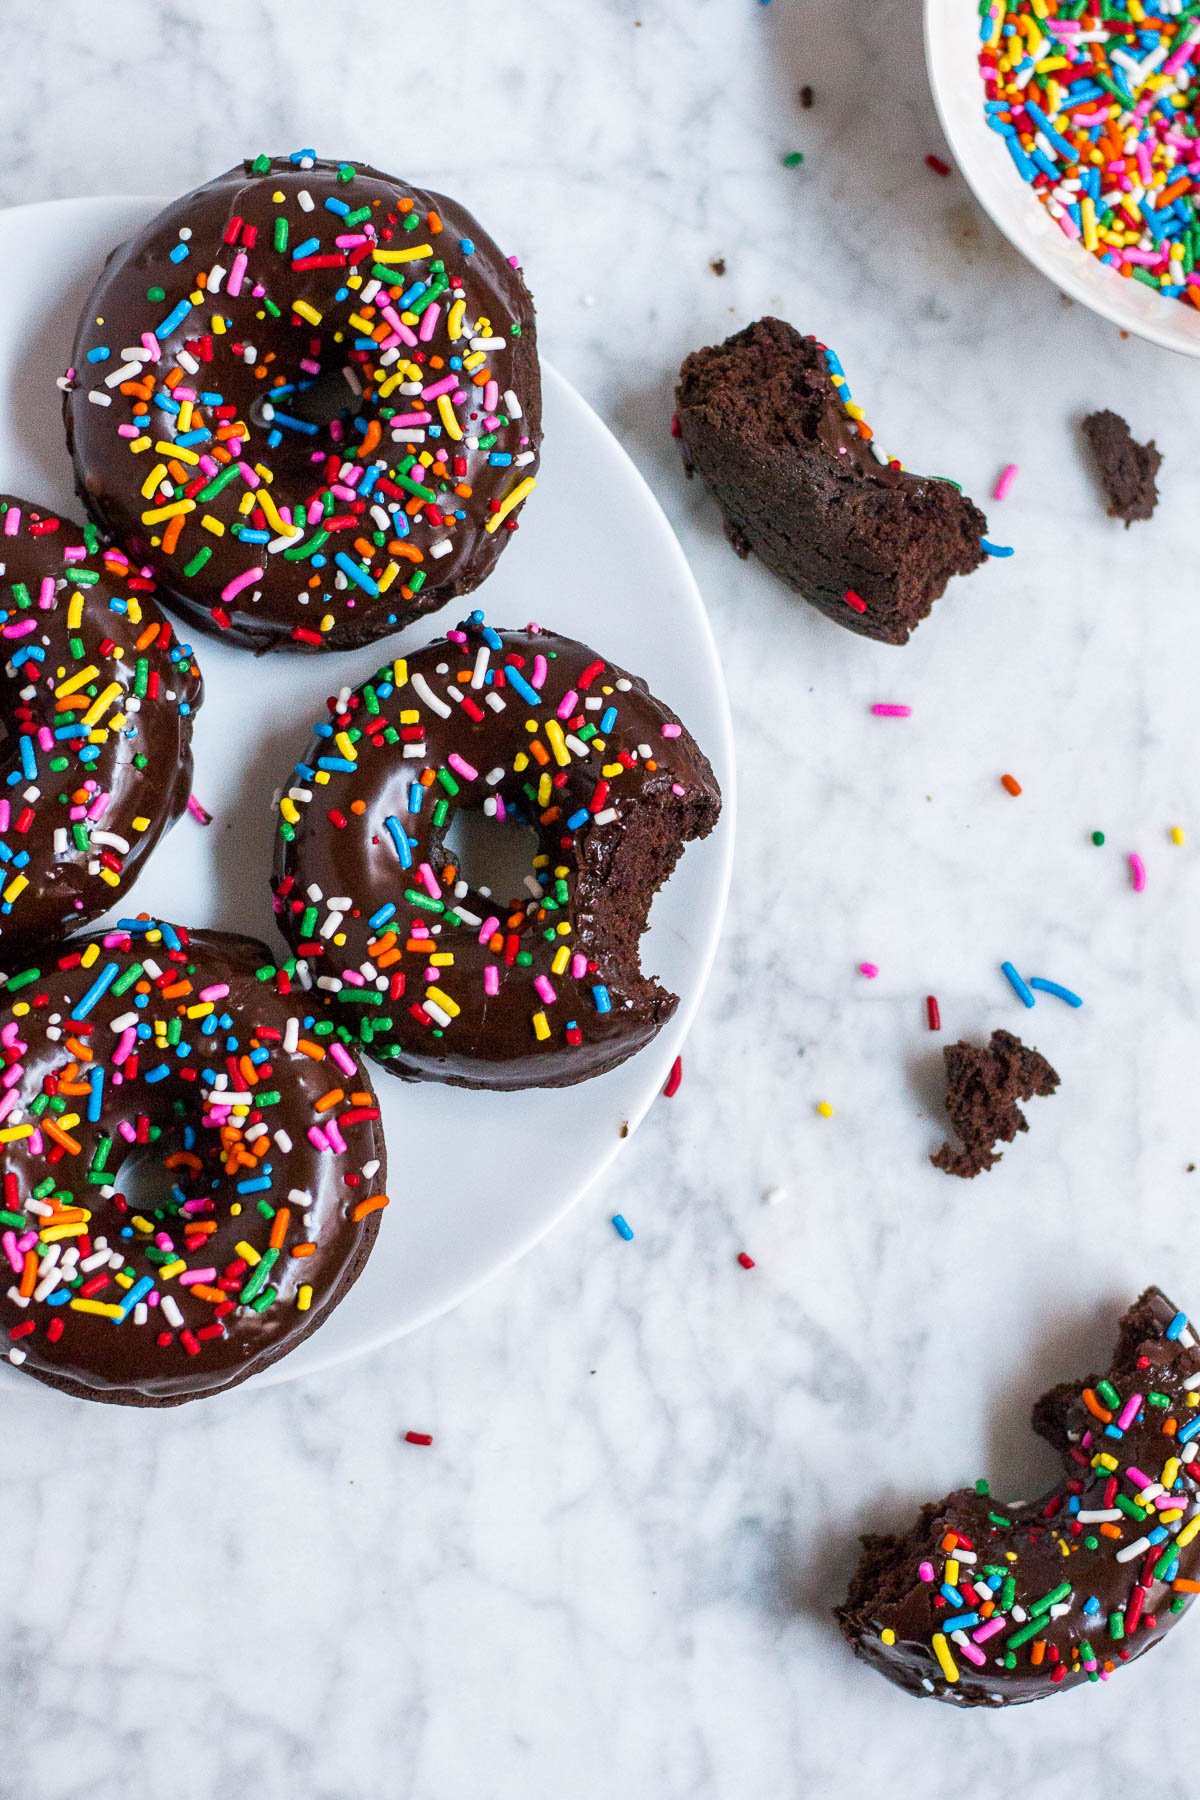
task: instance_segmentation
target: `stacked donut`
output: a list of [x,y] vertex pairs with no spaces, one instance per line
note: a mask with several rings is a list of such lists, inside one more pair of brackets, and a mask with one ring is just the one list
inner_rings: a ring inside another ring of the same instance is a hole
[[[332,654],[379,640],[477,587],[493,569],[537,480],[542,401],[533,306],[520,272],[459,204],[383,174],[305,152],[247,162],[170,205],[110,257],[84,308],[63,390],[65,428],[86,527],[18,497],[0,497],[0,636],[5,734],[0,752],[0,1155],[0,1342],[11,1364],[76,1396],[163,1406],[218,1392],[280,1358],[328,1316],[363,1269],[387,1203],[385,1142],[367,1058],[401,1076],[504,1089],[571,1083],[610,1069],[652,1039],[677,1002],[639,969],[638,946],[651,900],[688,840],[711,831],[721,804],[711,767],[680,721],[632,675],[551,630],[494,630],[479,611],[426,650],[393,655],[360,688],[340,688],[279,794],[274,910],[292,955],[284,962],[258,941],[149,917],[125,896],[158,841],[191,804],[192,728],[203,696],[199,661],[167,615],[238,648]],[[465,866],[451,835],[466,814],[527,831],[530,858],[518,895],[495,894]]]

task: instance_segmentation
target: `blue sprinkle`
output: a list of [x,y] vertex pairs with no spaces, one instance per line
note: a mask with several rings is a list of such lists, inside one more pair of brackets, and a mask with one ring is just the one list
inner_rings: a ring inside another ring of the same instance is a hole
[[[19,742],[20,758],[24,775],[30,782],[37,779],[37,763],[32,738],[27,735],[21,735]],[[86,735],[85,731],[78,735]]]
[[366,570],[354,562],[352,558],[343,552],[337,552],[334,558],[335,562],[351,580],[371,597],[378,597],[379,587]]
[[146,1072],[143,1078],[147,1084],[153,1084],[161,1081],[167,1077],[170,1072],[169,1065],[164,1063],[159,1065],[154,1069]]
[[504,670],[507,681],[517,694],[529,704],[536,707],[541,705],[541,695],[530,685],[513,665],[507,663]]
[[1200,1412],[1184,1426],[1179,1429],[1176,1439],[1177,1443],[1187,1443],[1200,1434]]
[[573,831],[580,829],[587,821],[590,816],[588,810],[585,806],[572,814],[566,820],[567,829]]
[[394,816],[389,816],[385,821],[385,827],[394,846],[401,866],[406,869],[411,867],[412,858],[409,840],[398,819]]
[[271,1177],[261,1176],[241,1181],[236,1184],[236,1192],[247,1194],[268,1191],[272,1185]]
[[622,1214],[612,1216],[612,1224],[622,1239],[629,1241],[634,1238],[634,1231]]
[[592,988],[592,993],[597,1012],[605,1015],[611,1011],[611,1003],[607,988],[599,984]]
[[388,902],[375,913],[371,915],[368,922],[372,930],[379,930],[395,916],[397,910],[395,904]]
[[118,1303],[122,1309],[122,1321],[113,1320],[113,1323],[120,1323],[127,1318],[137,1304],[144,1299],[154,1286],[153,1276],[143,1276],[132,1286]]
[[1028,1008],[1032,1008],[1035,1004],[1035,995],[1011,962],[1006,962],[1001,965],[1003,973],[1024,1005]]
[[319,251],[320,247],[320,242],[318,238],[312,237],[297,245],[292,252],[292,261],[302,259]]
[[178,326],[182,324],[192,310],[192,303],[186,299],[180,301],[176,306],[159,325],[156,329],[155,334],[160,340],[171,335]]
[[600,725],[601,734],[607,735],[613,728],[617,719],[617,709],[615,705],[610,705],[601,716]]
[[475,248],[473,240],[466,238],[460,239],[460,249],[464,255],[473,255]]
[[1165,1331],[1165,1337],[1173,1341],[1178,1339],[1187,1326],[1187,1315],[1182,1312],[1177,1312]]
[[981,539],[981,547],[987,556],[995,558],[1006,558],[1014,555],[1014,548],[998,546],[985,539]]
[[111,354],[110,349],[106,346],[98,346],[87,352],[87,362],[92,363],[100,363],[108,360]]
[[169,253],[169,260],[176,264],[181,263],[187,259],[189,255],[189,246],[185,243],[178,243]]
[[106,965],[100,974],[86,992],[70,1016],[74,1019],[84,1019],[120,973],[120,965],[114,961]]
[[1083,1005],[1082,998],[1060,984],[1038,977],[1032,977],[1029,982],[1030,988],[1053,995],[1059,998],[1075,1009]]

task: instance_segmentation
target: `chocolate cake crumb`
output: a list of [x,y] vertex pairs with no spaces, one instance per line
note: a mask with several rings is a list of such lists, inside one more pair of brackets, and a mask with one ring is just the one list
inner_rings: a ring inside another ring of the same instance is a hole
[[947,1110],[961,1149],[948,1139],[930,1160],[943,1172],[970,1179],[1001,1160],[994,1144],[1013,1141],[1018,1131],[1028,1131],[1028,1124],[1016,1102],[1053,1095],[1061,1079],[1045,1058],[1005,1030],[996,1030],[985,1048],[962,1041],[944,1048],[947,1079]]
[[724,257],[716,257],[710,261],[710,268],[714,275],[722,277],[727,273],[727,265]]
[[805,110],[811,109],[814,103],[814,91],[811,85],[805,84],[799,91],[799,99],[801,107]]
[[1113,411],[1101,410],[1083,419],[1082,428],[1093,454],[1106,499],[1108,516],[1124,520],[1127,529],[1135,520],[1150,520],[1158,501],[1156,476],[1163,459],[1153,440],[1145,444],[1136,443],[1126,421]]
[[955,574],[968,574],[984,561],[985,518],[950,481],[915,475],[877,453],[870,429],[853,403],[838,361],[823,344],[768,316],[724,341],[685,358],[677,391],[678,430],[688,473],[698,472],[721,506],[727,538],[740,557],[753,553],[775,574],[836,623],[878,641],[903,645]]

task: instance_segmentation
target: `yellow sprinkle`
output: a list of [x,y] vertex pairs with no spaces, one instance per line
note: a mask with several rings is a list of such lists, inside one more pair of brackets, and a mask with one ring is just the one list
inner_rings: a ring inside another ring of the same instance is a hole
[[80,957],[80,966],[86,968],[92,967],[99,958],[100,952],[100,945],[93,941],[89,944]]
[[121,1306],[90,1299],[72,1299],[69,1303],[69,1309],[118,1320],[125,1318],[124,1310]]
[[461,1009],[455,1001],[437,986],[431,986],[426,989],[426,996],[453,1018],[459,1015]]
[[304,1284],[299,1287],[297,1295],[297,1310],[304,1312],[308,1310],[312,1302],[313,1289],[311,1285]]
[[188,464],[196,465],[199,461],[198,453],[190,449],[168,441],[159,441],[154,447],[157,454],[164,455]]
[[211,514],[204,514],[201,520],[201,526],[215,536],[223,536],[225,532],[225,525]]
[[54,689],[56,697],[65,697],[86,686],[100,672],[96,664],[89,664],[61,683]]
[[157,1278],[163,1280],[173,1279],[176,1275],[186,1271],[188,1264],[183,1258],[177,1258],[166,1264],[161,1265],[157,1271]]
[[539,1041],[543,1041],[550,1036],[550,1026],[545,1011],[539,1011],[533,1015],[533,1024],[535,1035]]
[[186,1009],[186,1016],[190,1019],[201,1018],[213,1013],[214,1009],[212,1002],[204,1002]]
[[1200,1530],[1200,1513],[1185,1525],[1174,1540],[1177,1547],[1184,1547],[1192,1541]]
[[1178,826],[1174,826],[1171,830],[1171,839],[1174,844],[1181,847],[1186,841],[1185,833],[1182,827]]
[[142,497],[149,501],[155,494],[163,478],[167,473],[165,464],[160,462],[154,466],[141,488]]
[[408,680],[407,661],[402,658],[396,658],[393,663],[393,670],[392,674],[393,684],[397,689],[406,685]]
[[527,477],[515,485],[500,503],[498,511],[489,517],[485,524],[485,530],[490,534],[494,534],[506,517],[523,501],[536,485],[535,477]]
[[419,244],[396,250],[379,249],[373,252],[372,260],[383,265],[397,264],[432,256],[432,247],[428,244]]
[[68,629],[74,632],[78,630],[82,621],[84,606],[84,595],[77,590],[71,596],[68,607]]
[[322,322],[323,314],[306,301],[299,300],[293,302],[292,308],[293,312],[315,326]]
[[958,1680],[959,1671],[951,1653],[946,1635],[939,1632],[932,1635],[932,1645],[936,1658],[947,1681],[952,1683]]
[[447,328],[449,339],[456,342],[462,334],[462,328],[465,311],[465,301],[460,299],[454,302],[450,309],[447,320]]
[[400,571],[400,566],[396,561],[392,560],[379,578],[378,587],[381,593],[387,592],[395,580]]
[[570,766],[571,756],[566,744],[561,726],[556,719],[548,719],[545,723],[545,731],[556,761],[560,767]]
[[92,703],[82,718],[82,723],[89,727],[94,726],[120,695],[122,691],[120,683],[113,682],[108,685]]
[[148,828],[151,822],[150,817],[143,815],[139,815],[132,820],[132,828],[141,833],[145,832]]
[[447,434],[452,440],[457,441],[462,439],[463,433],[460,427],[448,393],[438,396],[437,403],[438,411]]
[[834,1110],[833,1106],[827,1101],[821,1101],[816,1108],[817,1112],[822,1116],[827,1118],[833,1116]]
[[20,1140],[32,1135],[34,1128],[30,1123],[0,1129],[0,1143],[8,1143]]
[[295,803],[290,797],[285,795],[280,802],[280,812],[285,821],[293,825],[299,823],[300,815]]
[[21,874],[17,874],[3,890],[3,899],[10,904],[21,894],[28,885],[28,878]]
[[561,975],[567,967],[570,959],[570,951],[567,945],[562,945],[556,951],[551,963],[551,972],[555,975]]
[[880,1637],[883,1644],[889,1647],[895,1643],[896,1639],[896,1633],[890,1628],[884,1628],[881,1632]]
[[239,1241],[235,1246],[237,1254],[253,1267],[261,1260],[259,1253],[254,1248],[244,1241]]
[[143,524],[151,525],[193,512],[196,503],[188,498],[159,508],[152,509],[141,515]]

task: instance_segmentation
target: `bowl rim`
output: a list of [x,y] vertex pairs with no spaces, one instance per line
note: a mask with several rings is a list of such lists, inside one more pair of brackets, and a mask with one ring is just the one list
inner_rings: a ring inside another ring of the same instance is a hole
[[[1101,265],[1090,253],[1064,240],[1061,248],[1071,253],[1065,260],[1049,254],[1038,239],[1039,216],[1051,230],[1056,230],[1040,207],[1030,213],[1029,227],[1000,215],[987,194],[992,173],[984,167],[975,133],[968,135],[956,124],[945,94],[959,73],[950,66],[953,33],[961,10],[963,27],[975,36],[977,13],[968,0],[923,0],[923,30],[926,71],[936,113],[956,165],[976,199],[1001,234],[1033,266],[1064,293],[1120,329],[1181,355],[1200,358],[1200,311],[1194,314],[1179,301],[1146,293],[1145,297],[1165,312],[1172,307],[1184,308],[1178,320],[1165,315],[1161,323],[1126,306],[1122,300],[1123,280]],[[980,105],[980,131],[985,131]]]

